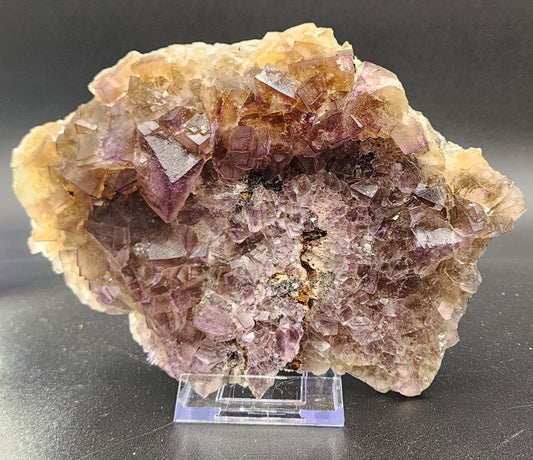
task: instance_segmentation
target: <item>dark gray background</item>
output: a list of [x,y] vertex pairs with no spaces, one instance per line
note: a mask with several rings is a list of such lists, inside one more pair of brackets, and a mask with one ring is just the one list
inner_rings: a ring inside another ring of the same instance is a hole
[[130,49],[146,52],[169,44],[195,41],[230,42],[262,37],[267,30],[280,30],[307,21],[334,28],[338,41],[350,40],[359,58],[373,61],[398,73],[413,107],[424,112],[441,133],[463,146],[481,146],[492,167],[514,178],[531,202],[533,198],[532,54],[533,32],[533,5],[531,1],[288,1],[282,2],[166,1],[0,1],[0,138],[1,148],[0,281],[0,458],[295,458],[463,458],[528,459],[533,456],[532,335],[533,260],[532,213],[526,213],[517,224],[515,233],[495,240],[479,264],[484,280],[460,326],[461,343],[448,351],[435,382],[422,396],[410,399],[393,394],[381,395],[351,377],[343,378],[347,421],[344,429],[172,425],[176,383],[158,369],[147,365],[142,350],[130,338],[126,318],[106,316],[81,305],[41,256],[31,256],[25,243],[30,231],[28,220],[10,190],[9,152],[32,126],[63,117],[91,97],[85,86],[100,69],[112,65]]

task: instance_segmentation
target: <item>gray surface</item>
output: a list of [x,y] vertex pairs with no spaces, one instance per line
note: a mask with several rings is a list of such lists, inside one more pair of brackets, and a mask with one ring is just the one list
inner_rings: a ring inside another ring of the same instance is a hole
[[355,2],[269,2],[232,2],[222,8],[222,2],[136,2],[19,2],[0,3],[1,172],[0,257],[0,458],[271,458],[464,458],[527,459],[533,457],[533,353],[532,306],[533,220],[529,212],[521,218],[513,234],[494,240],[479,266],[485,279],[460,325],[461,343],[448,351],[435,382],[421,397],[410,399],[393,394],[381,395],[351,377],[343,378],[347,421],[345,429],[214,426],[179,426],[171,424],[176,383],[159,370],[146,364],[143,352],[129,336],[126,318],[106,316],[81,305],[41,256],[31,256],[25,243],[30,230],[26,216],[10,191],[9,154],[22,135],[33,125],[61,117],[89,98],[85,86],[99,69],[112,64],[132,47],[144,52],[173,42],[208,41],[233,41],[259,37],[270,28],[279,30],[307,20],[334,27],[338,39],[351,41],[358,56],[397,71],[413,107],[423,111],[445,136],[465,146],[481,146],[493,167],[514,178],[531,202],[533,198],[532,122],[531,55],[533,8],[530,1],[496,2],[487,1]]

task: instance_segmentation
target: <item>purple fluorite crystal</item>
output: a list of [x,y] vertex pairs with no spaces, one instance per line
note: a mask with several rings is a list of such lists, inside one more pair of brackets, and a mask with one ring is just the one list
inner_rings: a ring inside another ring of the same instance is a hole
[[[64,120],[34,129],[14,153],[15,190],[34,221],[32,249],[45,252],[83,301],[100,310],[129,314],[133,334],[148,353],[149,359],[178,380],[183,373],[274,375],[281,369],[350,372],[381,391],[393,390],[416,396],[432,382],[445,350],[457,341],[457,324],[481,279],[475,263],[492,237],[511,230],[513,222],[524,210],[523,197],[510,180],[490,168],[477,149],[464,149],[443,139],[422,115],[410,109],[402,86],[394,74],[374,64],[357,61],[349,45],[338,46],[330,31],[307,24],[257,40],[234,45],[177,45],[145,55],[132,52],[111,69],[101,72],[90,86],[96,97]],[[251,387],[260,396],[270,382],[267,377]],[[221,378],[200,391],[209,392],[225,382]]]

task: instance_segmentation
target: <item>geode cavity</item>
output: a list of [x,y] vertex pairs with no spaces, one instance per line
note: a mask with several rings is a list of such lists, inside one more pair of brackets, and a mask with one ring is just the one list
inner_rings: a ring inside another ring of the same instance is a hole
[[[132,51],[112,68],[102,71],[89,86],[95,97],[63,120],[32,129],[12,155],[16,193],[32,219],[31,249],[45,254],[84,303],[108,313],[129,313],[132,333],[148,353],[148,359],[177,379],[184,373],[275,375],[282,368],[322,373],[330,369],[351,373],[381,391],[393,390],[409,396],[421,393],[435,377],[445,350],[457,342],[457,324],[482,279],[475,265],[492,237],[509,231],[526,206],[522,195],[509,179],[490,168],[478,149],[464,149],[444,139],[421,114],[410,109],[402,86],[394,74],[372,63],[358,61],[347,43],[339,47],[330,30],[307,24],[234,45],[175,45],[144,55]],[[258,396],[265,389],[252,388]]]

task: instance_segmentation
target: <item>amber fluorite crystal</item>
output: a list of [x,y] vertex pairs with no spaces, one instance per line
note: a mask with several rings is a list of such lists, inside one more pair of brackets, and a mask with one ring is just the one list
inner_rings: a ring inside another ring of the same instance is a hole
[[[308,24],[233,45],[174,45],[146,54],[131,52],[111,68],[100,72],[89,87],[95,98],[62,120],[34,128],[12,155],[16,193],[32,219],[31,249],[48,257],[82,301],[101,311],[129,314],[133,336],[147,351],[149,360],[177,379],[184,373],[273,375],[283,368],[320,374],[331,368],[338,373],[348,372],[383,392],[390,390],[415,396],[428,387],[437,372],[445,350],[457,342],[457,324],[481,279],[475,264],[493,237],[509,231],[525,208],[524,197],[508,178],[490,168],[477,148],[464,149],[442,138],[423,115],[410,108],[401,84],[393,73],[369,62],[359,62],[348,43],[339,46],[330,30]],[[251,388],[259,396],[264,388]]]

